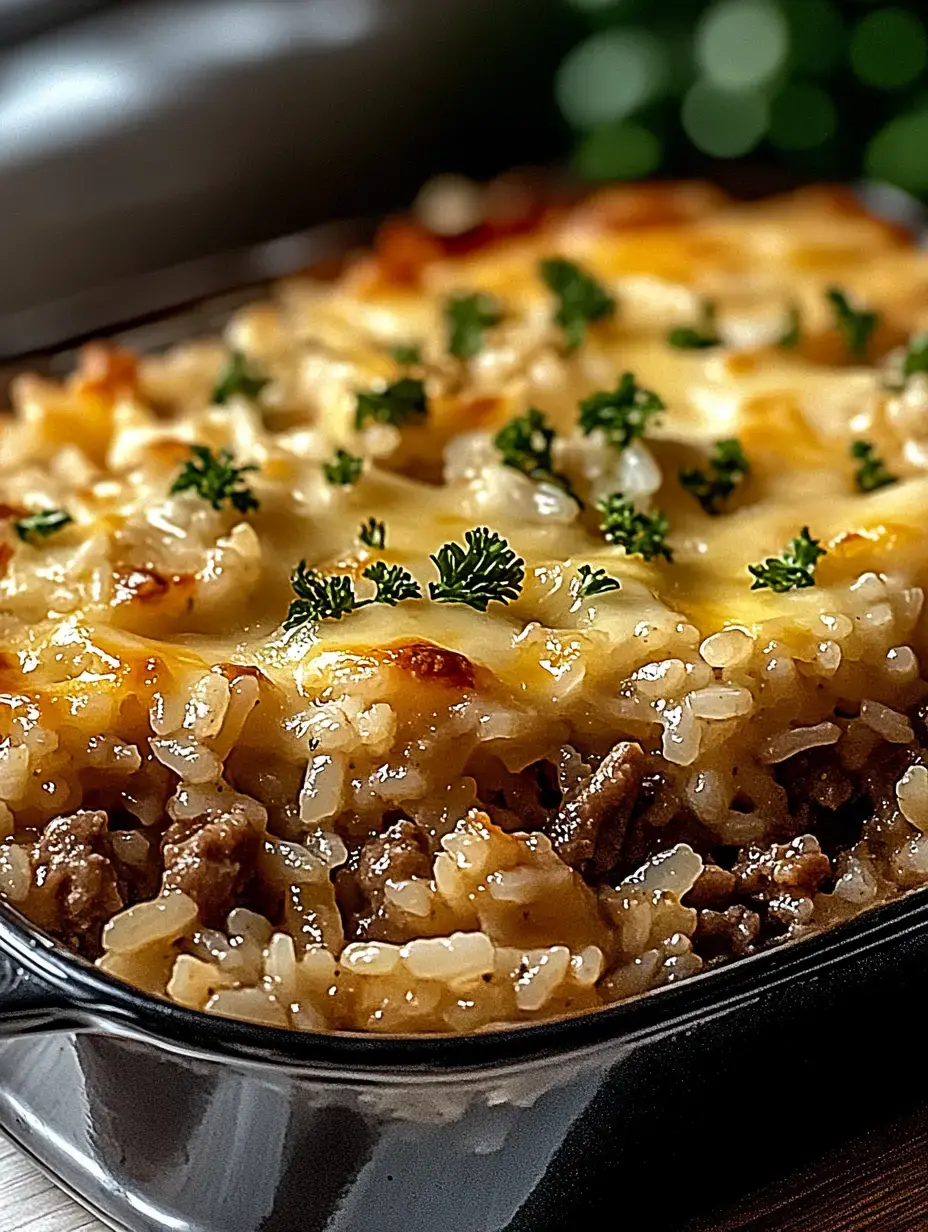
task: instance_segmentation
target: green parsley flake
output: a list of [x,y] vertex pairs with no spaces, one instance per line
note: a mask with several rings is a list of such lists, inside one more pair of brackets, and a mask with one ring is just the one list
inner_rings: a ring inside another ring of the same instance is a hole
[[649,425],[665,408],[665,404],[655,392],[638,386],[634,374],[625,371],[614,391],[601,391],[595,392],[580,402],[579,426],[586,436],[598,429],[602,430],[610,445],[623,450],[634,440],[644,436]]
[[355,427],[360,430],[369,422],[390,424],[398,427],[421,420],[427,415],[427,400],[423,380],[404,377],[380,391],[367,391],[356,393]]
[[66,526],[72,523],[73,519],[65,510],[42,510],[24,516],[13,523],[15,531],[20,540],[27,543],[46,538],[60,531]]
[[826,290],[826,297],[833,309],[836,327],[843,336],[848,356],[857,359],[863,359],[866,355],[871,338],[880,321],[880,314],[875,311],[854,308],[848,297],[840,288],[833,287]]
[[241,351],[235,350],[231,352],[226,366],[220,375],[211,395],[211,400],[214,405],[224,405],[234,396],[239,395],[249,400],[257,400],[270,379],[256,368],[249,366],[249,362]]
[[659,510],[650,515],[637,510],[633,504],[618,491],[597,502],[596,508],[603,516],[600,528],[607,542],[623,547],[628,555],[641,555],[646,561],[662,555],[667,561],[673,561],[672,553],[665,541],[669,528],[668,518]]
[[408,599],[421,598],[421,589],[418,583],[406,569],[396,564],[388,564],[381,560],[368,566],[361,576],[374,582],[377,588],[374,599],[356,604],[360,607],[370,603],[381,603],[391,606]]
[[928,334],[921,334],[913,335],[909,342],[902,364],[902,377],[906,379],[918,373],[928,372]]
[[526,413],[511,420],[498,431],[493,442],[503,464],[516,470],[535,480],[547,481],[558,486],[579,502],[566,475],[553,470],[552,447],[556,434],[541,411],[536,408],[530,408]]
[[671,329],[667,336],[668,344],[679,349],[707,349],[722,345],[722,340],[717,329],[717,306],[714,301],[703,300],[701,304],[701,313],[699,321],[694,326],[682,326]]
[[483,292],[471,294],[457,294],[447,301],[444,311],[448,337],[448,351],[459,359],[471,359],[483,349],[485,331],[499,323],[502,318],[502,312],[496,300]]
[[749,473],[750,467],[740,442],[735,438],[727,438],[717,442],[709,463],[709,473],[698,468],[681,471],[679,476],[681,485],[697,499],[706,513],[714,516],[721,512],[721,506],[727,501]]
[[290,604],[283,626],[285,630],[327,619],[338,620],[355,609],[356,601],[352,579],[346,575],[325,576],[312,569],[307,568],[305,561],[301,561],[291,576],[291,585],[296,597]]
[[288,630],[325,620],[337,620],[359,609],[376,604],[394,605],[405,600],[422,597],[419,585],[406,569],[398,565],[389,565],[382,561],[374,562],[364,570],[362,576],[375,584],[375,595],[370,599],[358,600],[351,576],[342,574],[325,576],[308,567],[302,560],[291,576],[291,585],[296,596],[291,602],[283,627]]
[[384,522],[371,517],[368,521],[361,525],[358,536],[361,543],[369,547],[377,549],[384,549],[386,545],[386,528]]
[[868,493],[896,483],[899,479],[889,472],[883,459],[877,455],[873,444],[865,440],[855,440],[850,447],[850,456],[860,463],[855,472],[854,479],[859,492]]
[[621,582],[607,574],[604,568],[594,568],[588,564],[584,564],[579,567],[575,576],[571,581],[569,587],[569,592],[574,599],[581,599],[621,589]]
[[431,558],[438,569],[440,580],[429,584],[429,595],[433,601],[462,603],[484,613],[491,601],[506,603],[519,597],[524,579],[524,562],[498,533],[485,527],[465,531],[466,548],[453,541],[445,544]]
[[323,472],[328,483],[334,486],[352,486],[357,483],[361,475],[363,467],[363,460],[339,447],[332,459],[323,463]]
[[802,320],[800,308],[794,305],[788,309],[786,326],[780,336],[777,343],[780,348],[791,350],[798,347],[802,338]]
[[755,578],[751,590],[768,588],[777,593],[784,593],[794,589],[804,589],[815,585],[815,572],[818,560],[827,554],[819,545],[819,541],[812,538],[808,527],[803,527],[799,537],[793,539],[780,558],[767,558],[763,563],[748,566],[748,572]]
[[259,508],[259,503],[243,479],[244,474],[259,470],[256,465],[235,466],[228,450],[222,448],[216,456],[208,446],[192,445],[189,450],[194,457],[184,467],[171,486],[171,495],[191,490],[218,511],[227,500],[242,515]]
[[412,366],[421,364],[422,360],[421,347],[417,344],[411,343],[409,344],[398,344],[394,345],[389,348],[389,353],[394,360],[399,364],[403,366]]
[[559,301],[553,319],[563,332],[568,352],[574,351],[584,342],[588,324],[610,318],[615,312],[616,304],[614,299],[597,280],[571,261],[556,257],[542,260],[539,265],[540,276]]

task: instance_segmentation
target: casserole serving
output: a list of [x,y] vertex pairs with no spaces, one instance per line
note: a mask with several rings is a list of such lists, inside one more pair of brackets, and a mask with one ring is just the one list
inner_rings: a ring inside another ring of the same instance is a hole
[[530,220],[512,235],[477,234],[454,252],[419,225],[397,222],[332,281],[296,277],[232,319],[222,340],[200,339],[147,358],[93,343],[63,384],[21,375],[1,447],[3,657],[0,892],[33,920],[112,974],[188,1007],[286,1028],[458,1032],[594,1009],[841,920],[928,879],[928,773],[921,670],[928,345],[922,333],[920,258],[900,233],[839,192],[817,191],[753,206],[732,206],[698,185],[609,192]]
[[[670,1152],[680,1192],[663,1194],[654,1227],[713,1197],[706,1169],[719,1140],[696,1141],[719,1105],[718,1079],[786,1055],[795,1096],[825,1063],[846,1074],[857,1049],[884,1049],[907,1022],[906,978],[922,964],[922,893],[871,908],[919,884],[918,396],[919,258],[899,233],[830,192],[749,208],[726,206],[701,189],[605,195],[490,249],[401,229],[334,283],[297,281],[283,288],[284,312],[316,314],[341,339],[297,344],[279,360],[333,406],[332,433],[313,434],[315,407],[249,405],[270,396],[274,354],[249,344],[282,310],[252,309],[233,322],[228,347],[206,342],[146,362],[98,348],[64,388],[25,382],[22,418],[6,445],[41,454],[43,427],[59,460],[64,425],[80,415],[73,452],[24,492],[9,493],[11,630],[19,601],[35,627],[3,670],[29,678],[41,724],[12,699],[7,763],[27,762],[22,795],[12,792],[0,943],[13,962],[5,1022],[12,1035],[57,1025],[61,1034],[16,1038],[0,1051],[0,1116],[7,1131],[96,1209],[131,1228],[402,1228],[415,1202],[424,1228],[549,1228],[631,1177],[653,1187]],[[450,583],[432,556],[484,525],[497,532],[523,564],[486,612],[432,595],[327,616],[316,581],[347,576],[358,608],[381,584],[362,573],[377,560],[407,570],[423,592]],[[331,766],[349,762],[341,793],[370,789],[360,748],[387,707],[407,736],[437,728],[436,689],[458,722],[421,777],[464,800],[462,816],[442,819],[430,795],[404,794],[398,816],[332,802]],[[279,534],[301,554],[254,576],[204,566],[176,571],[153,557],[116,561],[140,525],[167,527],[166,503],[228,518],[204,558],[276,512]],[[417,423],[357,423],[359,392],[376,398],[408,379],[448,418],[444,488],[431,432]],[[242,817],[262,835],[251,865],[218,852],[232,876],[234,922],[197,899],[209,870],[197,845]],[[779,1113],[724,1137],[727,1183],[810,1143],[813,1129],[797,1120],[784,1144]],[[75,481],[68,471],[107,420],[136,432],[124,470]],[[295,712],[303,759],[290,800],[269,794],[288,780],[274,723],[288,671],[308,713]],[[478,354],[449,361],[448,301],[477,294]],[[287,899],[332,892],[345,938],[336,946],[278,900]],[[389,852],[379,885],[368,844],[390,831],[420,848],[431,864],[399,877]],[[851,1122],[876,1096],[833,1082],[813,1133]],[[249,686],[267,709],[231,757],[221,758],[224,723]],[[298,460],[308,495],[278,509],[269,437]],[[556,392],[525,375],[511,331],[535,323]],[[153,893],[133,894],[121,854],[144,840],[157,855]],[[359,361],[338,331],[346,304],[385,332]],[[222,944],[240,960],[250,940],[235,924],[263,928],[252,978],[223,979]],[[565,291],[551,257],[590,280],[617,309],[589,312],[604,299]],[[647,988],[657,991],[584,1016],[505,1031],[499,1026],[591,1007]],[[412,934],[390,933],[409,894],[436,897]],[[307,979],[327,952],[343,987],[316,1001]],[[528,422],[528,465],[502,433],[536,404],[547,419]],[[196,905],[180,932],[150,933],[144,916]],[[215,462],[232,469],[219,511],[201,493]],[[448,971],[443,962],[473,959],[474,935],[489,939],[493,966]],[[208,407],[218,377],[244,378],[252,393]],[[477,867],[455,928],[429,931]],[[481,410],[460,372],[506,385]],[[576,382],[605,353],[611,375],[565,395],[565,372]],[[479,866],[480,844],[519,844],[520,857]],[[34,614],[55,585],[50,648]],[[79,808],[43,817],[57,782]],[[18,907],[80,951],[78,959],[22,919]],[[314,663],[348,687],[313,693]],[[553,722],[579,742],[532,746]],[[590,807],[590,786],[618,785],[605,811]],[[279,657],[258,659],[243,612]],[[720,815],[715,785],[740,773],[749,764]],[[208,697],[225,683],[229,694],[219,727]],[[852,1000],[865,976],[878,1016]],[[129,584],[115,576],[124,565],[159,577]],[[190,693],[167,697],[164,680],[186,675]],[[634,663],[640,644],[655,636],[663,652]],[[528,272],[524,307],[508,259]],[[200,369],[200,405],[181,406]],[[332,881],[317,865],[345,850]],[[600,931],[572,945],[577,919]],[[349,546],[309,547],[334,532]],[[204,1006],[258,1025],[197,1014]],[[467,729],[474,709],[490,740]],[[634,494],[630,512],[607,498]]]

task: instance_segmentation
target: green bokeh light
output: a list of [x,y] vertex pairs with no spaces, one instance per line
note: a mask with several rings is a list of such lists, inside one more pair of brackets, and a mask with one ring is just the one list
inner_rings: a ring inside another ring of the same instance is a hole
[[662,174],[685,176],[716,173],[714,160],[747,158],[746,174],[757,184],[823,176],[852,181],[866,174],[928,198],[928,0],[562,0],[586,34],[566,59],[556,81],[561,112],[574,132],[574,163],[580,173],[596,181]]
[[610,9],[616,9],[625,2],[623,0],[570,0],[571,4],[578,9],[590,12],[598,12]]
[[868,175],[875,179],[895,184],[915,194],[928,194],[928,109],[894,118],[873,137],[866,149],[865,166]]
[[654,97],[664,85],[667,73],[667,55],[663,43],[650,31],[635,29],[606,30],[588,38],[569,53],[558,71],[555,86],[558,102],[567,120],[579,128],[588,128],[622,118]]
[[716,85],[729,90],[740,90],[758,86],[770,80],[777,72],[786,58],[789,42],[787,23],[780,8],[767,0],[721,0],[705,13],[696,31],[694,51],[697,63],[707,77]]
[[784,0],[783,7],[790,35],[790,49],[789,58],[791,65],[807,74],[819,77],[830,75],[840,64],[846,51],[846,33],[843,19],[833,0]]
[[734,91],[722,89],[707,81],[698,81],[684,97],[681,117],[685,131],[696,146],[704,152],[716,157],[736,157],[747,153],[757,145],[766,131],[769,120],[769,106],[763,94],[757,91]]
[[915,81],[924,71],[928,57],[928,42],[924,25],[915,14],[902,9],[881,7],[863,17],[853,29],[849,51],[852,70],[861,80],[871,85],[888,89],[904,87]]
[[802,82],[787,84],[771,103],[770,124],[770,140],[783,150],[810,150],[821,146],[835,133],[837,126],[837,116],[835,107],[829,95],[820,87]]
[[574,166],[580,174],[591,180],[631,179],[644,177],[654,172],[660,164],[663,152],[660,137],[641,124],[631,121],[624,121],[595,129],[582,137],[574,153]]

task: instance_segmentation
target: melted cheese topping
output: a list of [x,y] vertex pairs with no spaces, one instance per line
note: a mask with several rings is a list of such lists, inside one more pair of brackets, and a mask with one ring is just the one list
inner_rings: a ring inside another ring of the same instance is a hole
[[[2,537],[3,688],[71,715],[131,692],[146,707],[167,678],[179,680],[216,663],[254,664],[277,688],[281,715],[299,713],[356,657],[412,640],[455,652],[483,670],[501,697],[580,729],[643,716],[621,702],[637,672],[665,658],[699,661],[698,648],[722,630],[740,630],[759,655],[774,642],[815,658],[837,616],[855,621],[862,576],[912,641],[916,590],[924,584],[928,396],[919,377],[902,392],[887,389],[882,360],[928,317],[928,256],[837,193],[819,190],[756,205],[733,206],[696,187],[605,193],[523,235],[458,256],[434,255],[398,275],[383,256],[363,257],[333,283],[295,277],[230,321],[224,341],[194,342],[137,364],[123,353],[92,347],[78,373],[60,386],[23,375],[0,444],[0,497],[8,510]],[[527,562],[520,599],[484,612],[426,600],[368,607],[343,620],[283,633],[292,569],[301,558],[320,571],[359,574],[374,557],[405,566],[427,589],[435,550],[479,523],[500,531]],[[660,395],[668,407],[647,438],[622,453],[577,431],[577,401],[591,391],[613,388],[624,370]],[[617,300],[615,317],[591,325],[584,346],[566,355],[537,262],[561,254],[595,275]],[[562,493],[501,466],[490,441],[498,427],[530,406],[540,407],[559,431],[554,457],[588,504],[584,511]],[[430,408],[425,426],[354,428],[355,394],[393,381],[405,372],[389,355],[392,344],[418,342]],[[646,562],[604,542],[590,500],[617,488],[668,515],[674,560]],[[259,468],[247,478],[261,506],[248,517],[169,490],[194,441]],[[752,471],[723,516],[709,517],[679,483],[679,470],[705,463],[714,440],[739,437]],[[805,524],[828,550],[813,588],[784,594],[752,590],[747,565],[780,552]],[[497,296],[505,314],[469,362],[449,357],[442,310],[449,294],[480,289]],[[882,318],[864,362],[850,362],[823,291],[835,283],[864,297]],[[230,348],[241,350],[271,381],[259,398],[212,407],[209,396]],[[872,441],[900,482],[868,496],[855,491],[848,444],[862,436]],[[717,302],[723,345],[702,351],[668,347],[667,330],[695,322],[706,296]],[[11,529],[19,511],[66,507],[75,522],[56,536],[24,545]],[[327,484],[320,465],[338,446],[365,457],[364,477],[350,489]],[[580,564],[605,568],[621,589],[578,601],[569,586]],[[388,526],[385,552],[361,546],[357,527],[372,515]],[[802,343],[791,352],[775,345],[791,308],[802,313]]]

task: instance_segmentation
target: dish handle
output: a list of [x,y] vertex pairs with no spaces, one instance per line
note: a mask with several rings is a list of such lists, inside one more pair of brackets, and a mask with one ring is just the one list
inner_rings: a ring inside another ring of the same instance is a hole
[[78,1025],[75,1020],[74,1009],[56,990],[20,965],[10,956],[0,949],[0,1040],[38,1032],[71,1029]]

